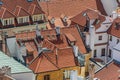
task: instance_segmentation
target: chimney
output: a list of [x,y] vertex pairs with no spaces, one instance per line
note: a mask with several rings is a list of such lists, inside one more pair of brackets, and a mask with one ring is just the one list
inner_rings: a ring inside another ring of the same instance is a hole
[[39,31],[38,24],[36,22],[36,34],[37,38],[39,36],[41,36],[40,29]]
[[63,22],[67,22],[68,17],[65,15],[61,15],[61,18]]
[[89,28],[89,45],[92,52],[91,51],[93,57],[94,49],[95,39],[94,41],[95,37],[95,28],[92,24]]
[[6,66],[2,67],[2,72],[3,72],[7,75],[11,76],[11,68],[9,66]]
[[56,48],[56,63],[58,66],[58,48]]
[[112,18],[115,19],[119,16],[118,15],[116,11],[113,11],[112,14]]
[[89,80],[93,80],[95,75],[95,66],[92,62],[89,66]]
[[78,57],[78,46],[73,46],[73,50],[75,57]]
[[60,38],[60,27],[56,27],[55,30],[56,30],[56,34],[57,38]]
[[39,29],[38,24],[36,24],[36,39],[39,40],[39,39],[43,41],[43,36],[41,35],[41,31]]
[[53,16],[50,20],[50,23],[53,24],[55,23],[55,18]]

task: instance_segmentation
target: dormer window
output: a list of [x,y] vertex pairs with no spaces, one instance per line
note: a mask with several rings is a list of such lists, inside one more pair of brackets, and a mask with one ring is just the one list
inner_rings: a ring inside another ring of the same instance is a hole
[[6,19],[3,19],[3,24],[4,26],[9,25],[15,24],[14,23],[14,18],[10,18]]
[[120,23],[115,23],[115,27],[118,31],[120,27]]
[[67,33],[69,34],[65,34],[67,39],[68,39],[68,43],[72,46],[74,46],[76,41],[76,39],[72,36],[74,35]]

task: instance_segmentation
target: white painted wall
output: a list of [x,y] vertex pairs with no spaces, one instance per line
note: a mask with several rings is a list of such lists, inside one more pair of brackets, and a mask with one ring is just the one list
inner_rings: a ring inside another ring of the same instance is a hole
[[118,51],[114,49],[113,52],[113,59],[114,59],[120,62],[120,51]]
[[112,21],[111,17],[107,16],[106,18],[105,16],[106,20],[102,23],[101,22],[101,27],[100,27],[95,31],[98,32],[103,32],[108,30],[112,23]]
[[117,4],[116,0],[101,0],[101,1],[103,4],[104,8],[108,15],[112,15],[112,11],[113,11],[117,8],[118,4]]
[[[95,44],[107,43],[108,41],[108,34],[106,33],[99,33],[101,34],[97,34],[96,33],[95,38],[94,41],[95,39]],[[99,36],[102,36],[102,40],[99,40]]]
[[[112,41],[110,41],[110,37],[109,37],[109,46],[108,46],[112,51],[114,46],[115,47],[117,45],[117,39],[119,39],[120,42],[120,39],[114,36],[112,36]],[[110,35],[109,35],[110,36]]]
[[7,45],[10,52],[10,56],[14,57],[17,56],[16,51],[17,53],[16,46],[16,38],[14,37],[12,38],[7,38],[6,42],[7,40]]
[[12,77],[16,79],[17,80],[35,80],[35,75],[31,72],[28,72],[24,73],[17,73],[19,74],[15,73],[17,74],[12,74]]
[[99,58],[103,60],[104,62],[105,60],[105,56],[101,56],[102,47],[103,48],[105,48],[106,49],[105,52],[107,51],[107,45],[103,45],[99,46],[95,46],[95,49],[97,54],[97,58]]

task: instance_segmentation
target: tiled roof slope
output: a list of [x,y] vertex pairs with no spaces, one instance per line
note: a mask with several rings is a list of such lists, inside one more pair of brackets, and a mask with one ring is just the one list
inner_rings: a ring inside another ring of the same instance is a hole
[[48,15],[46,16],[56,17],[60,17],[61,14],[64,14],[68,16],[74,16],[83,11],[89,8],[90,8],[102,11],[101,13],[105,13],[104,9],[101,5],[103,4],[97,2],[96,0],[61,0],[63,1],[59,0],[51,0],[47,2],[40,2],[40,5],[45,13]]
[[89,20],[93,19],[97,19],[101,21],[100,22],[96,24],[94,22],[93,26],[94,25],[96,29],[99,28],[102,22],[105,21],[105,16],[102,15],[97,11],[90,9],[86,9],[88,10],[83,11],[77,15],[70,19],[71,21],[79,25],[84,27],[86,24],[86,20],[87,22],[86,18],[87,17],[83,15],[86,14],[87,14],[87,16],[91,19]]
[[[3,7],[5,8],[12,13],[14,13],[16,11],[16,7],[19,6],[27,12],[29,12],[29,10],[31,6],[31,4],[33,4],[37,7],[38,7],[37,11],[38,10],[40,10],[36,12],[36,10],[34,10],[35,9],[37,8],[34,8],[33,11],[33,12],[32,16],[33,15],[37,13],[42,14],[40,13],[44,13],[43,12],[38,3],[37,0],[33,0],[32,2],[28,2],[27,0],[1,0],[2,4],[3,3],[0,7],[0,8]],[[20,14],[27,15],[25,14],[21,12]],[[7,15],[9,15],[8,13]],[[1,10],[0,9],[0,11],[1,11]],[[18,12],[19,12],[19,11],[18,10]],[[35,12],[34,13],[34,11],[35,11]],[[4,17],[3,16],[3,18],[4,18]],[[9,17],[8,16],[8,18],[9,18]]]
[[[44,48],[47,48],[51,50],[52,51],[54,51],[55,48],[59,48],[59,49],[63,48],[62,49],[70,47],[70,45],[67,40],[67,38],[71,40],[71,41],[75,41],[75,45],[78,46],[79,49],[82,54],[86,54],[87,52],[85,46],[79,33],[77,28],[74,26],[70,26],[72,27],[68,27],[60,28],[60,39],[57,39],[56,34],[56,33],[55,29],[47,30],[42,30],[40,31],[42,36],[43,36],[44,40],[39,42],[38,41],[39,45],[40,45]],[[37,46],[36,45],[33,39],[36,37],[36,33],[34,32],[28,32],[30,33],[25,32],[23,33],[18,33],[16,34],[16,38],[17,40],[21,40],[23,42],[28,45],[28,44],[34,49],[28,51],[33,51],[33,56],[32,56],[28,58],[27,59],[28,62],[26,63],[28,63],[34,59],[38,54]],[[28,49],[32,49],[30,48],[28,47]]]
[[111,26],[110,27],[107,32],[108,32],[108,34],[115,36],[119,38],[120,38],[120,26],[119,24],[117,29],[116,27],[116,23],[120,23],[120,18],[116,18],[113,22]]
[[58,49],[57,51],[55,50],[52,52],[45,53],[41,53],[41,55],[40,55],[30,64],[29,68],[31,69],[36,73],[44,72],[56,70],[67,67],[71,67],[76,66],[75,59],[74,58],[74,54],[72,50],[72,48],[65,48],[63,49]]
[[0,18],[12,18],[16,16],[4,7],[1,7],[0,14]]
[[[82,53],[86,53],[86,50],[84,44],[80,35],[77,28],[75,26],[72,26],[68,27],[64,27],[60,29],[61,37],[61,39],[59,40],[48,40],[57,46],[59,48],[65,48],[69,46],[68,41],[67,43],[66,35],[64,34],[68,34],[68,33],[72,35],[76,40],[76,47],[77,45]],[[56,33],[55,29],[50,29],[52,30],[47,30],[41,31],[42,35],[45,39],[49,39],[48,35],[52,37],[52,35],[56,35]]]
[[120,70],[120,65],[116,64],[113,62],[111,63],[104,68],[100,71],[95,74],[95,77],[101,80],[119,80],[118,77],[119,77],[119,73],[118,70]]

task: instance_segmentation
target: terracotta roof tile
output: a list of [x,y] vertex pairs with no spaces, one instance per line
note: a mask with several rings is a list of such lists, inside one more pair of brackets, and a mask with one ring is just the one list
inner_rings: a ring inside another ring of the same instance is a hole
[[120,65],[118,65],[113,62],[111,63],[106,67],[101,70],[95,74],[95,77],[101,80],[120,80],[118,78],[119,74],[118,70],[120,70]]
[[72,35],[68,33],[69,34],[65,34],[66,36],[71,42],[76,41],[76,40]]
[[[34,0],[32,2],[28,2],[27,0],[1,0],[4,3],[0,6],[1,9],[3,7],[6,8],[6,10],[8,10],[11,13],[15,15],[16,13],[18,13],[17,16],[18,16],[19,13],[19,9],[17,8],[16,12],[15,12],[15,10],[17,6],[20,6],[22,10],[22,13],[20,12],[20,15],[19,16],[24,16],[24,15],[27,15],[28,17],[29,13],[28,12],[29,12],[29,9],[31,4],[35,4],[36,8],[32,10],[34,10],[32,15],[34,15],[34,14],[40,14],[43,13],[42,9],[40,7],[38,3],[37,0]],[[6,18],[9,18],[14,16],[9,16],[10,14],[7,13],[7,14],[5,14],[6,15]],[[1,13],[2,9],[0,10]],[[15,14],[14,13],[15,12]],[[21,10],[20,10],[21,11]]]
[[4,19],[7,18],[14,18],[16,16],[4,7],[1,7],[0,14],[0,18]]
[[25,9],[20,6],[17,6],[14,13],[17,17],[29,16],[30,15]]
[[38,57],[29,65],[30,69],[31,69],[36,73],[44,72],[48,71],[57,70],[61,68],[67,67],[76,66],[76,64],[74,58],[74,54],[71,48],[66,48],[62,49],[58,49],[57,53],[56,55],[56,51],[48,53],[43,53]]
[[119,38],[120,38],[120,27],[119,25],[117,30],[116,23],[120,23],[120,18],[116,18],[113,22],[111,26],[110,27],[107,32],[108,32],[108,34],[115,36]]
[[88,14],[86,15],[91,19],[89,20],[95,19],[96,21],[96,19],[101,21],[100,22],[96,24],[94,22],[93,26],[94,25],[96,29],[100,27],[102,22],[105,21],[105,17],[98,12],[98,11],[90,9],[88,9],[82,12],[70,19],[71,21],[81,26],[85,27],[86,23],[86,21],[87,21],[85,16],[84,15],[84,14]]
[[68,16],[74,16],[83,11],[89,8],[90,8],[94,9],[99,10],[104,14],[106,13],[103,7],[103,5],[102,5],[100,0],[61,0],[63,1],[56,0],[52,0],[48,2],[40,2],[40,5],[45,13],[48,15],[46,16],[56,17],[60,17],[62,13],[63,14],[66,14]]

